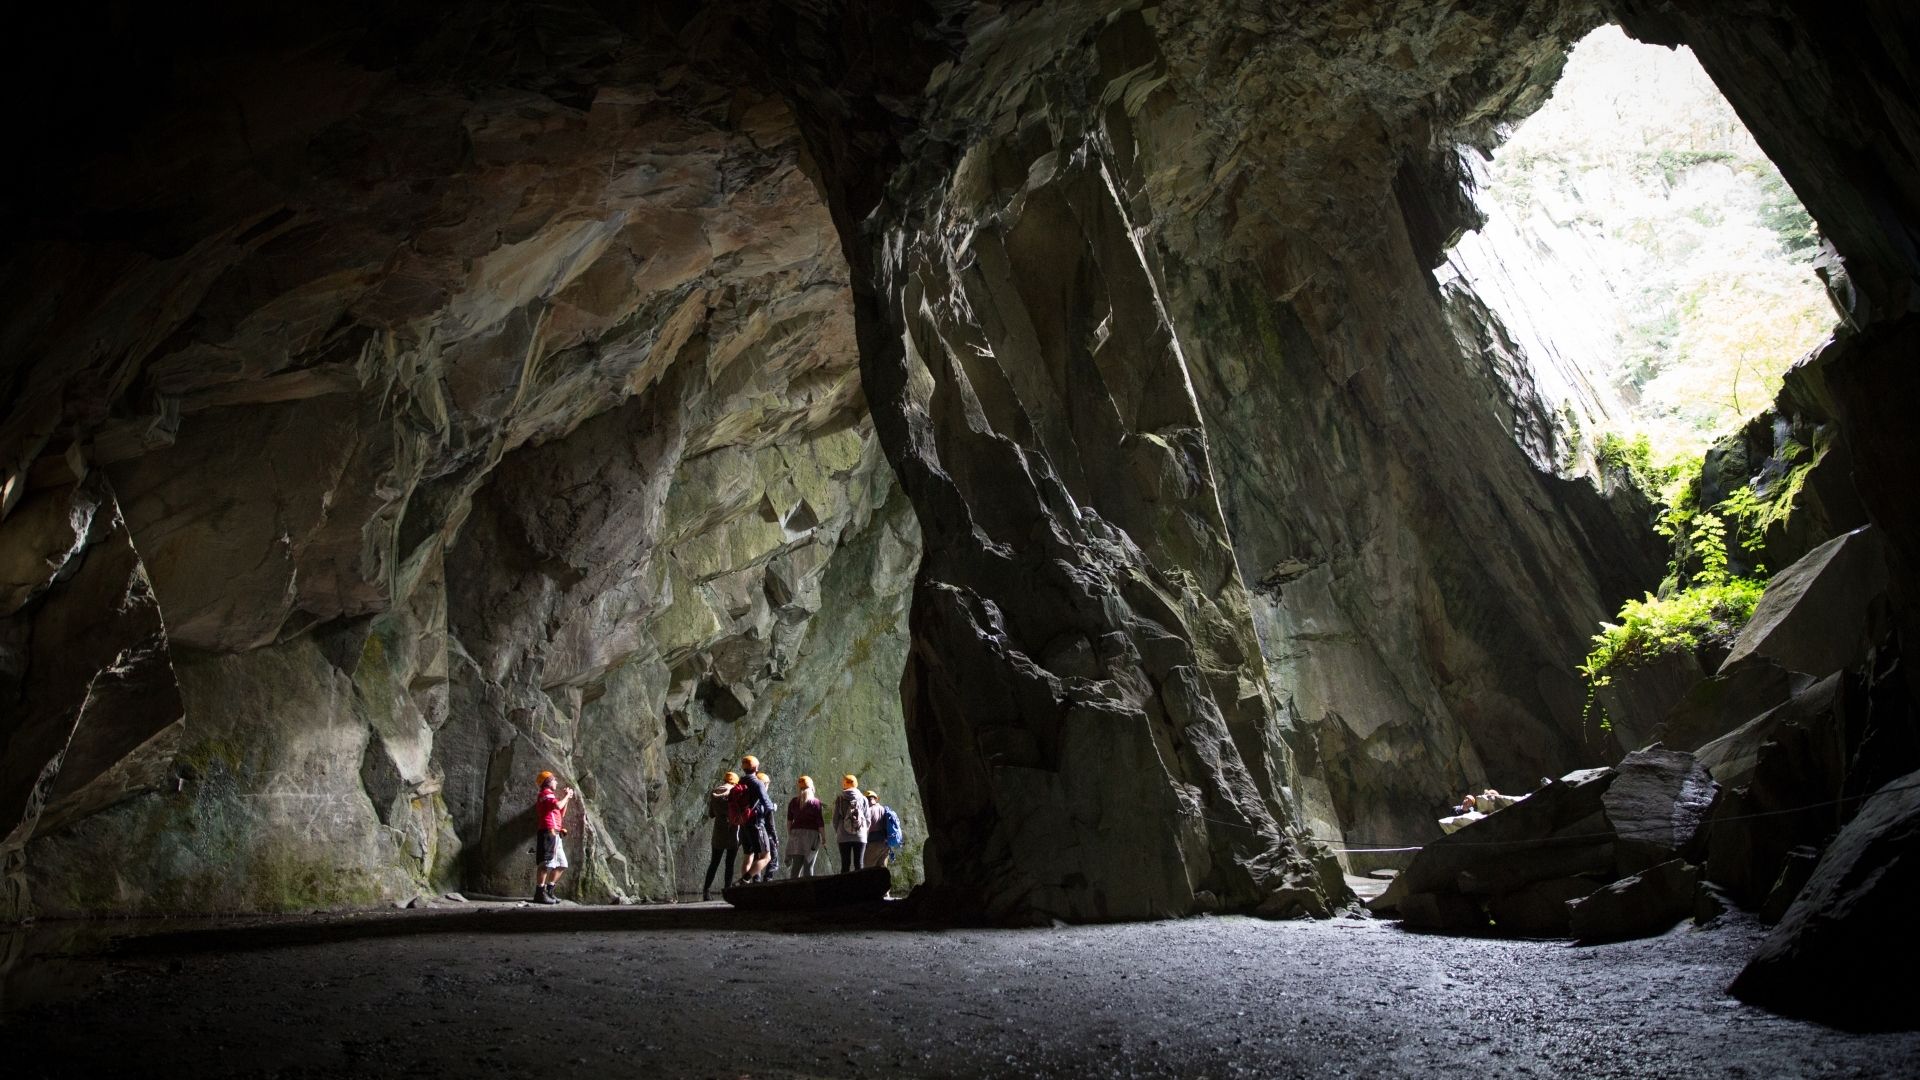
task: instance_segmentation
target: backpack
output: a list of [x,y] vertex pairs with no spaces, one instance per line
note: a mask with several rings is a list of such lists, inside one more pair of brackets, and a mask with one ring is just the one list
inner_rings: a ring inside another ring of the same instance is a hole
[[842,828],[855,828],[859,837],[864,841],[871,819],[871,807],[860,792],[849,790],[842,791],[838,801],[846,806],[846,813],[841,824]]
[[727,819],[729,824],[735,826],[745,826],[752,823],[759,807],[750,797],[748,790],[744,784],[736,784],[727,796]]
[[882,816],[885,827],[885,839],[888,846],[894,848],[902,847],[903,841],[903,832],[899,818],[892,808],[886,807]]

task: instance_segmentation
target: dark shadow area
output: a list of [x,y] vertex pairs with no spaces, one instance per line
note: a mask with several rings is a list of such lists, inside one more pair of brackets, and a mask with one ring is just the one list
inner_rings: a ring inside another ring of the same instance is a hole
[[884,901],[809,912],[742,911],[720,904],[534,907],[530,905],[477,907],[463,910],[436,909],[341,916],[290,917],[284,920],[114,935],[104,943],[104,954],[124,958],[269,949],[402,937],[465,934],[648,933],[714,931],[801,934],[825,932],[931,930],[939,927],[914,914],[908,901]]

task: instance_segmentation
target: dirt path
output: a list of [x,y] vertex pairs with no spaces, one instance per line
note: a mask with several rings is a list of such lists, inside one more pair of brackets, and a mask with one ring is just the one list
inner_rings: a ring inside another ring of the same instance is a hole
[[661,916],[631,909],[513,910],[287,922],[144,942],[110,960],[44,960],[18,969],[9,987],[66,980],[66,1000],[16,1009],[0,1023],[13,1075],[398,1076],[524,1077],[546,1074],[746,1077],[950,1075],[1197,1076],[1884,1076],[1908,1073],[1920,1055],[1920,1034],[1859,1036],[1771,1016],[1721,994],[1759,932],[1743,922],[1603,948],[1418,936],[1377,921],[1267,922],[1238,918],[1044,930],[837,929],[796,920],[744,922],[733,911],[685,907]]

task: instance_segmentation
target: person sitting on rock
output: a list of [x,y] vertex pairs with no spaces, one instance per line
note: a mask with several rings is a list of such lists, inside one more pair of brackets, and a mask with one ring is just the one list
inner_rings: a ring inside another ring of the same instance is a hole
[[767,835],[773,807],[764,785],[757,774],[759,770],[759,760],[750,754],[742,758],[741,784],[730,796],[730,820],[740,828],[740,845],[745,863],[742,876],[737,883],[743,885],[757,881],[769,864],[769,843]]
[[1480,812],[1489,814],[1516,804],[1528,796],[1515,796],[1505,795],[1492,788],[1487,788],[1476,798],[1475,809]]
[[867,800],[858,787],[857,777],[849,773],[842,778],[843,789],[837,798],[833,814],[833,820],[841,858],[841,874],[862,867],[869,823]]
[[555,893],[555,888],[563,872],[568,866],[563,840],[565,834],[564,821],[568,805],[575,794],[574,789],[566,787],[564,795],[557,794],[558,780],[553,772],[544,770],[538,774],[538,789],[535,806],[538,828],[535,851],[537,872],[537,883],[533,899],[536,903],[554,905],[560,902]]
[[869,818],[872,823],[869,827],[864,862],[867,868],[891,865],[899,850],[902,840],[902,832],[897,814],[882,802],[876,792],[869,790],[864,793],[869,805]]
[[733,880],[735,856],[739,846],[739,829],[729,821],[728,811],[730,795],[739,784],[739,775],[729,770],[724,775],[722,782],[709,792],[707,799],[707,813],[711,823],[711,853],[702,891],[702,901],[711,900],[711,887],[724,858],[725,875],[722,879],[723,886]]
[[1453,808],[1454,814],[1440,818],[1438,822],[1444,835],[1453,833],[1459,829],[1483,819],[1486,815],[1479,810],[1476,796],[1467,793],[1460,805]]
[[815,863],[823,841],[824,823],[822,803],[817,798],[811,776],[802,775],[798,779],[795,796],[791,799],[787,807],[789,878],[815,877]]

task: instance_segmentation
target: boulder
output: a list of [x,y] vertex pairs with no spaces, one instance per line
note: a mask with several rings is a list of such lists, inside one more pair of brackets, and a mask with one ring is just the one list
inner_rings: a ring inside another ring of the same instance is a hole
[[1836,723],[1809,728],[1791,722],[1780,726],[1758,750],[1756,763],[1745,787],[1729,791],[1715,807],[1708,834],[1706,874],[1745,909],[1760,907],[1775,882],[1789,850],[1803,844],[1820,844],[1844,819],[1844,806],[1837,801],[1841,797],[1845,762],[1844,743]]
[[1718,918],[1733,906],[1730,900],[1721,888],[1709,881],[1703,879],[1697,885],[1694,898],[1693,915],[1696,926],[1703,926]]
[[1671,749],[1694,751],[1786,701],[1812,680],[1804,676],[1798,676],[1764,657],[1750,656],[1735,664],[1722,666],[1717,674],[1696,683],[1669,711],[1653,735],[1660,744]]
[[1761,922],[1771,925],[1778,923],[1812,876],[1820,857],[1820,849],[1810,845],[1800,845],[1789,850],[1782,862],[1780,873],[1759,912]]
[[1655,932],[1694,911],[1697,873],[1692,864],[1704,853],[1707,824],[1720,789],[1692,754],[1654,746],[1628,755],[1617,767],[1576,772],[1548,784],[1521,802],[1426,845],[1370,908],[1378,914],[1398,914],[1410,927],[1453,932],[1491,932],[1519,936],[1582,935],[1574,921],[1572,902],[1591,902],[1584,935],[1596,941]]
[[1753,656],[1766,657],[1789,669],[1821,677],[1842,670],[1860,659],[1877,638],[1873,612],[1888,587],[1886,555],[1879,534],[1867,525],[1825,542],[1773,577],[1747,625],[1719,670],[1725,671]]
[[1602,886],[1599,881],[1583,877],[1566,877],[1535,882],[1517,891],[1492,898],[1486,904],[1498,931],[1503,934],[1532,937],[1565,937],[1570,931],[1569,903],[1587,897]]
[[1427,892],[1411,894],[1405,897],[1399,908],[1404,925],[1410,929],[1455,933],[1485,933],[1490,927],[1488,915],[1478,900],[1450,892]]
[[1709,773],[1692,754],[1655,747],[1630,753],[1617,767],[1617,775],[1602,797],[1605,814],[1616,836],[1615,847],[1619,873],[1633,874],[1678,857],[1697,863],[1704,855],[1705,825],[1720,791]]
[[1402,901],[1418,893],[1463,893],[1463,882],[1483,895],[1517,890],[1536,881],[1569,876],[1612,864],[1611,837],[1606,835],[1602,797],[1617,775],[1611,767],[1577,771],[1547,784],[1519,803],[1432,842],[1416,853],[1409,865],[1369,907],[1378,914],[1400,912],[1405,917]]
[[1628,750],[1643,746],[1652,741],[1664,718],[1685,700],[1691,690],[1710,673],[1691,650],[1660,655],[1646,662],[1617,671],[1597,692],[1596,697],[1607,723],[1621,747]]
[[1698,869],[1677,858],[1615,882],[1569,905],[1569,923],[1573,937],[1583,945],[1657,935],[1694,913],[1697,897]]
[[1782,726],[1791,723],[1808,730],[1823,729],[1832,723],[1843,690],[1841,676],[1831,675],[1796,690],[1787,701],[1754,715],[1745,722],[1699,747],[1695,756],[1719,784],[1726,788],[1744,787],[1750,782],[1762,749]]
[[1859,814],[1835,837],[1804,888],[1730,987],[1740,999],[1779,1011],[1849,1027],[1910,1029],[1920,1026],[1920,1000],[1912,993],[1910,959],[1920,953],[1920,925],[1912,916],[1913,897],[1920,888],[1920,770],[1889,783],[1866,801]]

